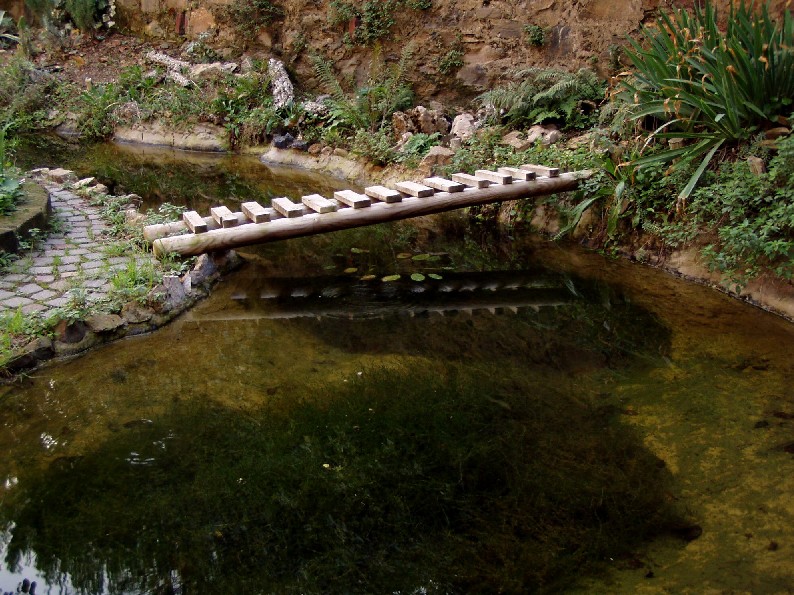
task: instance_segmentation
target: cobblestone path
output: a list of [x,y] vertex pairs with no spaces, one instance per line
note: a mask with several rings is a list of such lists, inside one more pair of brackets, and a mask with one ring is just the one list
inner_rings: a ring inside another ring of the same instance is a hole
[[19,310],[26,314],[65,306],[78,296],[90,305],[108,297],[111,289],[111,281],[117,272],[131,266],[149,265],[151,257],[129,255],[124,242],[102,240],[103,233],[107,231],[107,226],[102,220],[99,209],[91,205],[86,199],[59,187],[48,187],[54,216],[61,221],[60,232],[49,235],[39,248],[22,255],[5,274],[0,275],[0,313]]

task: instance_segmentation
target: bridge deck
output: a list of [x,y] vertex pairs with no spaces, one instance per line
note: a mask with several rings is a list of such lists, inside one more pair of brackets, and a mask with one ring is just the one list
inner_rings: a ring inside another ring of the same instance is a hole
[[545,195],[574,190],[581,180],[592,175],[587,171],[559,174],[559,170],[535,165],[524,165],[519,168],[502,168],[497,172],[478,170],[475,175],[453,174],[452,181],[437,177],[424,179],[422,184],[411,182],[399,182],[394,189],[377,186],[367,188],[364,195],[348,190],[338,191],[331,200],[314,194],[304,197],[300,205],[285,198],[274,199],[271,208],[266,208],[255,202],[243,203],[241,212],[234,213],[224,207],[213,207],[210,217],[202,217],[194,211],[184,213],[183,221],[149,226],[144,229],[144,237],[152,243],[156,256],[172,253],[188,256],[207,252],[328,232],[437,213],[450,210],[495,202]]

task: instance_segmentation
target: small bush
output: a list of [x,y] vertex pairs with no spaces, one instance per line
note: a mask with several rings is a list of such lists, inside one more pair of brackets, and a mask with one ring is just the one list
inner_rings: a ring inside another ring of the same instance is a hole
[[386,165],[395,161],[397,156],[392,146],[391,135],[386,131],[381,129],[373,133],[362,129],[358,129],[352,143],[351,149],[354,154],[367,158],[376,165]]
[[529,24],[524,26],[524,32],[528,43],[533,46],[537,47],[544,46],[546,39],[546,34],[545,29],[538,25],[534,24]]
[[284,16],[283,7],[271,0],[235,0],[226,10],[226,15],[240,36],[245,40],[253,40],[260,30],[267,27]]
[[464,54],[463,51],[459,49],[451,49],[443,56],[441,58],[438,65],[438,69],[442,74],[447,75],[458,71],[464,64],[463,58]]

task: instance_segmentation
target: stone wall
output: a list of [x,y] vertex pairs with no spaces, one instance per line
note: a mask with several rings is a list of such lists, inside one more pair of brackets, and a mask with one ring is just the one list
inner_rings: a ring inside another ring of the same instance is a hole
[[[572,2],[557,0],[433,0],[433,8],[423,11],[401,9],[388,39],[383,40],[382,54],[388,59],[396,59],[407,40],[413,40],[416,48],[416,88],[420,97],[446,100],[470,97],[521,68],[536,66],[572,69],[589,65],[604,74],[608,72],[614,47],[625,43],[626,36],[636,32],[641,23],[654,19],[658,8],[670,8],[661,0],[579,0]],[[120,26],[132,33],[172,40],[193,39],[202,34],[217,48],[230,56],[241,52],[280,56],[302,81],[312,77],[312,70],[307,51],[314,50],[327,57],[345,74],[363,80],[367,75],[372,49],[343,43],[354,23],[332,26],[328,22],[329,0],[275,0],[284,7],[285,17],[250,39],[240,39],[224,16],[224,10],[233,0],[117,0]],[[446,74],[441,71],[442,60],[451,50],[461,50],[463,65]],[[546,31],[546,42],[539,47],[530,44],[524,28],[530,25],[538,25]],[[777,7],[783,7],[785,0],[777,0]]]

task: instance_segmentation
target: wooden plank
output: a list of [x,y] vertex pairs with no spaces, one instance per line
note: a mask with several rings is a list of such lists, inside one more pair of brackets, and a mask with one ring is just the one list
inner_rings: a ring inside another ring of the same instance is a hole
[[272,200],[272,205],[274,209],[285,217],[290,218],[301,217],[303,214],[303,206],[295,203],[285,197],[280,197]]
[[313,194],[302,197],[302,203],[311,209],[321,214],[337,211],[337,203],[333,202],[318,194]]
[[433,188],[409,181],[399,182],[395,184],[395,188],[402,193],[419,198],[432,196],[435,192]]
[[437,190],[448,192],[460,192],[464,190],[464,184],[447,180],[439,177],[432,177],[423,179],[423,184]]
[[532,171],[509,167],[498,167],[498,173],[509,175],[515,180],[526,181],[530,181],[536,179],[536,173]]
[[378,185],[365,188],[365,194],[370,197],[386,203],[393,203],[402,201],[402,195],[399,191],[387,188],[387,187]]
[[490,185],[490,181],[486,179],[464,173],[456,173],[451,175],[451,179],[455,182],[463,184],[466,186],[479,189],[486,188]]
[[334,192],[334,198],[338,201],[348,205],[355,209],[369,207],[372,201],[366,196],[357,193],[351,190],[343,190]]
[[488,170],[476,170],[474,176],[484,178],[494,183],[502,185],[511,184],[512,182],[512,176]]
[[560,172],[559,168],[554,168],[531,164],[520,165],[520,169],[535,172],[539,176],[545,176],[551,178],[558,177]]
[[262,206],[257,202],[253,201],[251,202],[246,202],[241,204],[241,208],[246,217],[254,223],[262,223],[270,220],[270,213]]
[[212,207],[210,211],[212,218],[223,228],[233,227],[237,225],[238,221],[236,216],[225,206],[221,206],[217,207]]
[[203,233],[208,231],[208,225],[200,215],[195,211],[187,211],[183,213],[183,220],[184,222],[192,233]]

